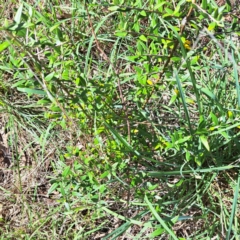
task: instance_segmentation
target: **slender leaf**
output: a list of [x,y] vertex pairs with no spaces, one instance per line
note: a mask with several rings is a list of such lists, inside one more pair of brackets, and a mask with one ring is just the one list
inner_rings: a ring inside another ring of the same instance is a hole
[[175,240],[178,240],[177,236],[174,233],[167,225],[163,220],[158,214],[148,199],[146,195],[145,196],[145,202],[147,203],[150,210],[154,216],[159,222],[163,227],[168,234]]

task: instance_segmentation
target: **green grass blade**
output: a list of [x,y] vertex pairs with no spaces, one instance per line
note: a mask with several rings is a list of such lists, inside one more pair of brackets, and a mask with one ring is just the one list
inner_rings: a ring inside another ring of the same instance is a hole
[[[84,72],[87,77],[87,73],[89,65],[89,63],[88,65],[89,60],[92,47],[93,44],[95,40],[95,36],[93,34],[90,40],[87,52],[85,59],[85,65]],[[109,14],[104,17],[102,21],[99,22],[96,28],[97,29],[94,29],[95,34],[97,37],[97,33],[106,20],[108,20],[109,17],[117,13],[113,12]]]
[[234,197],[232,207],[231,215],[229,225],[228,231],[227,235],[226,240],[229,240],[231,231],[232,230],[232,226],[233,220],[235,216],[235,214],[237,207],[238,199],[239,191],[240,177],[240,173],[238,173],[238,180],[236,185]]
[[189,113],[187,106],[186,99],[185,100],[185,95],[182,88],[180,79],[179,79],[177,71],[174,71],[174,75],[176,79],[180,95],[180,97],[181,97],[184,109],[184,113],[185,112],[188,124],[191,134],[193,134],[193,133],[190,120]]
[[135,153],[138,156],[140,156],[140,153],[133,149],[133,148],[119,133],[112,127],[107,123],[105,121],[104,124],[117,139],[130,151]]
[[174,27],[170,25],[169,27],[170,27],[175,34],[177,38],[181,48],[181,52],[184,60],[183,60],[182,64],[186,63],[187,68],[189,72],[191,79],[191,81],[193,85],[194,92],[196,96],[198,108],[200,115],[202,114],[201,104],[199,92],[197,88],[197,82],[194,74],[192,70],[192,67],[190,62],[189,57],[184,46],[180,36]]
[[235,61],[233,52],[232,51],[233,66],[233,72],[236,86],[236,90],[238,103],[238,108],[240,108],[240,95],[239,84],[238,73],[239,75],[238,71],[238,67],[236,61]]
[[145,202],[147,203],[150,210],[154,216],[164,228],[174,240],[178,240],[178,239],[174,233],[167,225],[159,215],[156,211],[153,206],[148,199],[146,195],[145,196]]
[[103,210],[117,218],[118,218],[122,220],[130,222],[131,224],[135,224],[139,226],[141,226],[145,224],[141,222],[136,220],[127,218],[117,213],[116,213],[105,207],[102,207],[102,211]]
[[203,169],[189,170],[181,171],[181,169],[180,169],[176,171],[165,171],[159,172],[155,171],[147,172],[146,173],[148,176],[153,177],[160,178],[165,175],[175,175],[188,174],[203,173],[219,171],[223,171],[234,168],[239,168],[239,166],[229,165],[228,166],[216,167]]
[[124,233],[128,230],[127,229],[131,226],[131,223],[130,222],[126,222],[106,236],[102,238],[102,240],[106,240],[111,239],[111,240],[120,239],[117,237],[119,237]]

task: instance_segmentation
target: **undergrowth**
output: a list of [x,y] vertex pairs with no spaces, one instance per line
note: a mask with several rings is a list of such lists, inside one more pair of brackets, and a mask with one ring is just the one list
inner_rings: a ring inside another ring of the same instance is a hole
[[0,69],[1,149],[0,188],[1,194],[0,211],[1,239],[189,239],[239,239],[239,158],[240,154],[239,131],[240,126],[239,109],[240,103],[239,80],[239,6],[233,1],[195,0],[167,1],[163,0],[63,1],[30,1],[1,2]]

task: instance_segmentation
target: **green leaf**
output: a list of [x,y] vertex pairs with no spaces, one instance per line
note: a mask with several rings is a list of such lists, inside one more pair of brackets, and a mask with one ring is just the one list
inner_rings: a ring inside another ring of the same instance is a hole
[[30,94],[44,95],[45,97],[47,95],[45,91],[41,90],[34,89],[28,88],[17,88],[18,91]]
[[202,1],[201,5],[204,10],[206,10],[208,5],[207,0],[202,0]]
[[63,42],[64,41],[63,34],[63,32],[59,29],[61,28],[57,28],[57,36],[59,41]]
[[179,57],[171,57],[171,60],[175,62],[180,62],[181,60],[181,58]]
[[112,6],[107,9],[110,11],[116,11],[121,7],[117,6]]
[[238,199],[239,191],[240,179],[240,175],[238,172],[238,181],[235,187],[234,199],[233,199],[231,215],[229,223],[228,231],[227,235],[226,240],[229,240],[230,238],[231,233],[233,228],[232,227],[233,221],[234,223],[234,218],[237,219],[236,215],[236,211],[238,208],[238,201],[239,197]]
[[157,4],[154,6],[154,10],[158,10],[160,8],[165,4],[167,3],[164,1],[162,2],[161,2]]
[[218,119],[215,114],[214,115],[211,111],[210,115],[215,126],[217,126],[219,123]]
[[147,16],[146,11],[145,12],[144,10],[140,12],[140,15],[144,17],[146,17]]
[[141,40],[145,42],[147,42],[147,38],[143,35],[142,35],[138,38]]
[[178,96],[175,94],[171,97],[171,98],[169,102],[168,106],[171,106],[176,100]]
[[117,31],[116,30],[115,35],[119,37],[123,37],[127,36],[127,32],[125,31]]
[[213,22],[209,24],[208,29],[210,31],[214,30],[217,24],[215,23],[217,22]]
[[133,25],[133,29],[137,32],[139,33],[140,29],[140,25],[139,22],[137,22]]
[[109,171],[106,171],[100,175],[100,179],[101,177],[102,179],[108,176],[109,175]]
[[55,72],[52,72],[45,77],[45,81],[51,81],[52,77],[53,78],[55,74]]
[[190,140],[192,136],[186,136],[188,137],[184,137],[176,141],[174,144],[177,144],[175,145],[183,143],[189,140],[189,138]]
[[70,167],[71,166],[67,166],[64,170],[62,174],[63,177],[67,177],[69,174],[70,172],[71,174]]
[[157,229],[148,236],[148,239],[152,239],[158,236],[164,232],[165,231],[164,228],[159,228]]
[[191,60],[191,65],[195,65],[198,61],[200,57],[199,54],[198,56],[194,56]]
[[51,32],[58,28],[60,25],[60,23],[58,23],[54,25],[48,30]]
[[62,79],[65,80],[69,80],[69,70],[67,69],[63,71],[62,75]]
[[110,214],[117,218],[122,220],[124,221],[131,222],[129,223],[134,224],[140,226],[144,225],[145,224],[141,222],[133,219],[127,218],[126,217],[119,214],[114,211],[112,211],[109,209],[105,207],[102,207],[102,210],[105,211]]
[[210,148],[208,143],[207,138],[205,135],[201,135],[200,138],[201,141],[207,150],[210,151]]
[[[141,85],[146,85],[147,81],[147,76],[146,75],[142,75],[138,77],[138,80]],[[142,92],[143,92],[143,91],[142,90]]]
[[178,73],[175,69],[174,71],[174,76],[175,76],[178,87],[178,88],[180,95],[180,96],[182,100],[184,110],[186,117],[187,123],[188,121],[188,126],[190,130],[191,134],[192,133],[192,129],[189,113],[187,106],[186,101],[185,95],[182,87],[182,84],[178,76]]
[[184,179],[180,179],[175,185],[178,187],[181,186],[184,181]]
[[11,88],[13,88],[23,85],[21,86],[26,86],[24,85],[26,82],[25,78],[24,80],[21,80],[12,85]]
[[37,104],[44,106],[46,106],[50,104],[51,102],[51,101],[46,99],[42,99],[37,102]]
[[238,102],[238,108],[240,108],[240,93],[239,78],[239,68],[236,60],[235,59],[234,52],[232,48],[232,53],[233,69],[233,74],[235,81],[236,86],[236,90]]
[[20,5],[14,18],[15,22],[18,24],[20,24],[22,15],[23,5],[24,4],[20,4]]
[[153,215],[159,222],[162,225],[166,232],[168,232],[168,233],[174,240],[178,240],[178,239],[174,233],[168,226],[164,221],[159,215],[156,211],[155,209],[148,199],[146,195],[145,194],[145,198],[144,199]]
[[6,41],[0,44],[0,52],[1,52],[7,48],[10,44],[10,42]]
[[104,124],[112,133],[127,149],[133,152],[138,156],[141,156],[140,153],[133,149],[133,148],[119,133],[107,123],[105,121]]
[[150,171],[146,172],[147,176],[157,178],[162,178],[164,176],[170,176],[179,175],[190,174],[203,173],[219,171],[225,171],[229,169],[236,168],[238,168],[238,166],[230,165],[226,165],[228,166],[217,167],[202,169],[198,169],[186,170],[182,171],[182,169],[181,169],[174,171]]
[[59,185],[60,184],[56,182],[54,183],[53,184],[48,191],[47,195],[48,193],[48,195],[52,193]]
[[[215,93],[213,93],[207,88],[201,88],[200,86],[200,91],[203,93],[208,97],[213,100],[217,99],[216,98],[214,94]],[[199,85],[197,85],[197,88],[199,88]]]

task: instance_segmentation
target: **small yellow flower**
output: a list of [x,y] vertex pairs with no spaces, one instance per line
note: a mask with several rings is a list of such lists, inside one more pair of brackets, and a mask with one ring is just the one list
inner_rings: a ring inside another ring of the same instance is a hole
[[139,130],[138,129],[134,129],[133,132],[135,134],[139,132]]
[[179,96],[179,90],[178,89],[174,89],[175,94],[178,96]]
[[152,80],[148,79],[147,82],[149,85],[153,85],[153,84]]
[[228,114],[228,118],[233,119],[233,112],[229,110],[227,114]]
[[191,41],[187,40],[185,40],[184,45],[184,46],[187,50],[191,50]]
[[209,129],[210,131],[214,131],[215,129],[215,127],[210,127]]

